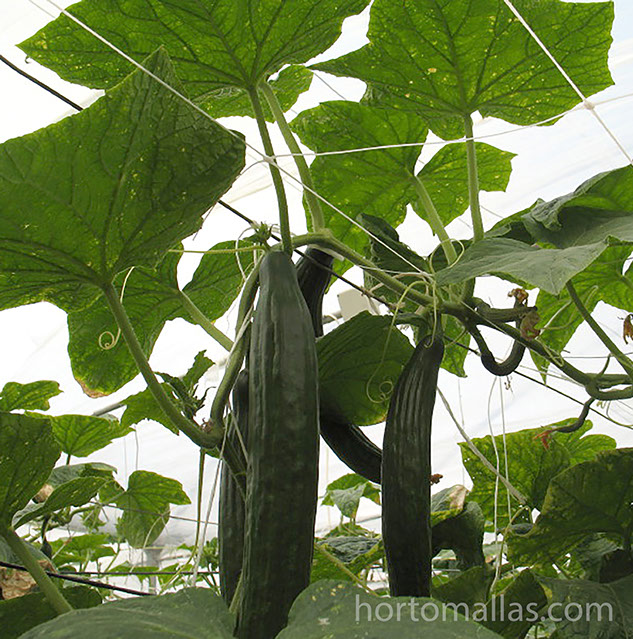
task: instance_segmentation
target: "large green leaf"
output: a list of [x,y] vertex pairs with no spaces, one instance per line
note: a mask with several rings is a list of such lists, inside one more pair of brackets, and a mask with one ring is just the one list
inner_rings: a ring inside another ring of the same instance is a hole
[[551,616],[556,618],[556,639],[576,639],[580,637],[588,639],[624,639],[629,636],[633,623],[633,575],[607,584],[600,584],[595,582],[575,579],[556,579],[539,577],[538,580],[548,598],[551,609]]
[[54,435],[61,447],[63,452],[73,457],[85,457],[103,448],[111,443],[113,439],[125,436],[133,430],[123,425],[116,419],[79,415],[50,416]]
[[628,166],[596,175],[579,186],[574,192],[547,202],[539,202],[528,212],[522,216],[523,222],[533,236],[539,240],[548,242],[560,248],[576,247],[586,245],[591,245],[613,238],[629,243],[633,242],[633,166]]
[[[578,96],[524,27],[513,15],[503,0],[419,0],[412,2],[397,0],[376,0],[373,5],[368,36],[370,43],[364,47],[335,60],[318,64],[316,68],[335,74],[356,77],[368,83],[372,94],[381,101],[420,114],[435,132],[445,137],[460,137],[463,133],[463,119],[478,110],[483,116],[493,116],[518,124],[531,124],[559,114],[579,102]],[[558,0],[515,0],[514,4],[545,45],[585,95],[590,95],[612,84],[607,62],[614,5],[609,2],[586,4],[562,2]]]
[[[87,308],[68,314],[69,338],[69,352],[74,375],[86,393],[92,396],[113,393],[138,374],[138,369],[123,339],[115,340],[117,328],[111,312],[103,299],[99,298]],[[167,255],[156,269],[135,268],[129,277],[119,276],[115,284],[118,291],[124,282],[123,304],[145,353],[148,358],[166,322],[179,317],[191,322],[195,321],[183,306],[182,295],[177,280],[176,271],[180,255],[175,252]],[[182,290],[210,321],[215,321],[227,311],[239,293],[243,280],[242,271],[248,272],[252,267],[253,259],[250,253],[236,254],[215,252],[250,246],[253,242],[247,238],[237,243],[233,241],[222,242],[215,245],[202,258],[191,280]]]
[[[473,443],[489,462],[496,466],[497,462],[496,451],[499,456],[499,470],[502,476],[507,476],[514,487],[527,498],[527,507],[541,509],[551,480],[560,472],[574,465],[594,458],[600,451],[615,448],[616,442],[606,435],[587,435],[592,423],[587,421],[584,426],[574,433],[555,433],[547,449],[537,437],[544,430],[540,428],[523,430],[495,436],[494,445],[491,436],[474,439]],[[460,443],[463,462],[474,484],[469,498],[480,505],[487,520],[493,522],[495,513],[496,477],[479,459],[465,443]],[[503,529],[516,509],[515,503],[512,512],[508,517],[506,497],[498,500],[497,527]],[[546,427],[551,428],[570,425],[575,419],[568,419]],[[506,472],[506,458],[509,464]]]
[[[480,566],[475,566],[459,573],[448,581],[441,584],[433,585],[432,590],[433,597],[445,603],[458,604],[465,604],[470,607],[476,604],[484,604],[488,597],[488,592],[491,584],[494,578],[494,570],[489,566],[484,565]],[[457,610],[461,609],[458,605]]]
[[[301,113],[292,123],[293,128],[307,146],[318,152],[347,150],[362,147],[419,143],[417,146],[393,148],[347,154],[316,157],[311,166],[315,188],[323,197],[354,219],[361,214],[375,215],[396,226],[404,220],[407,203],[416,197],[412,182],[416,162],[428,131],[426,124],[413,114],[363,105],[354,102],[334,101],[324,103],[313,109]],[[327,205],[323,210],[327,224],[338,238],[361,252],[367,242],[367,235]]]
[[59,446],[54,438],[50,424],[47,419],[4,413],[0,413],[0,528],[10,525],[13,515],[27,504],[45,483],[61,453]]
[[13,525],[16,528],[37,518],[46,516],[70,506],[80,507],[89,502],[97,493],[106,481],[103,477],[78,477],[67,482],[54,489],[50,496],[42,504],[29,504],[15,515]]
[[130,545],[137,548],[143,548],[153,543],[163,530],[169,518],[170,512],[170,504],[177,504],[181,505],[190,503],[189,499],[183,490],[180,482],[148,471],[135,471],[129,477],[127,490],[117,496],[115,502],[124,512],[117,524],[119,532],[123,535]]
[[621,540],[626,539],[633,527],[633,449],[625,448],[600,453],[595,459],[578,464],[561,472],[551,480],[545,497],[540,515],[531,531],[524,535],[513,534],[508,537],[510,554],[513,561],[527,561],[531,564],[537,561],[551,562],[566,553],[584,538],[594,533],[604,532]]
[[[623,267],[631,251],[631,247],[609,247],[588,267],[573,278],[572,282],[577,293],[586,308],[591,312],[599,301],[603,301],[627,312],[633,309],[633,272],[631,268],[623,274]],[[541,320],[540,324],[548,328],[541,333],[540,341],[556,353],[561,353],[583,320],[574,304],[570,299],[567,291],[563,290],[557,297],[543,290],[539,292],[536,303]],[[531,351],[532,357],[540,370],[546,372],[550,362]]]
[[25,384],[10,382],[6,383],[0,392],[0,411],[4,411],[9,412],[15,410],[40,410],[44,411],[50,408],[49,400],[53,397],[61,393],[58,382],[53,381],[38,381]]
[[111,639],[115,637],[142,639],[155,639],[159,637],[177,637],[181,639],[231,639],[234,622],[222,599],[207,589],[195,589],[191,588],[167,595],[142,597],[107,603],[88,610],[75,610],[36,627],[22,635],[21,639],[77,639],[84,636],[93,639]]
[[350,473],[343,476],[328,484],[321,504],[328,506],[337,506],[344,516],[355,519],[361,498],[365,497],[380,505],[380,492],[379,488],[363,477],[354,473]]
[[278,635],[278,639],[367,639],[418,639],[422,636],[428,636],[434,639],[461,639],[465,637],[475,637],[479,639],[499,639],[500,636],[456,614],[454,608],[448,608],[439,601],[426,598],[394,597],[388,599],[371,595],[349,583],[324,580],[312,585],[302,592],[295,601],[290,613],[288,626]]
[[[90,107],[47,128],[0,145],[0,309],[46,299],[67,310],[76,310],[95,299],[96,287],[110,283],[118,273],[132,266],[153,266],[168,249],[201,227],[203,213],[227,190],[243,166],[244,142],[191,108],[157,82],[139,71],[134,73]],[[171,84],[178,84],[167,54],[161,49],[146,61],[152,72]]]
[[587,245],[570,247],[565,249],[545,249],[514,240],[502,238],[491,238],[482,240],[466,249],[457,264],[437,272],[437,284],[442,285],[461,283],[483,275],[499,275],[531,284],[554,295],[558,295],[568,281],[582,271],[601,255],[607,246],[603,242]]
[[355,316],[319,340],[317,347],[319,362],[319,383],[321,398],[321,410],[335,418],[357,425],[370,425],[384,421],[388,408],[389,398],[396,382],[413,349],[407,338],[399,331],[391,326],[392,320],[386,316],[374,316],[364,312]]
[[[169,51],[178,74],[193,99],[210,99],[219,94],[224,106],[228,88],[237,95],[256,88],[260,82],[290,63],[303,63],[324,51],[338,38],[343,20],[363,10],[369,0],[348,0],[342,3],[337,0],[185,0],[90,0],[73,5],[70,12],[139,62],[161,45]],[[109,88],[133,69],[132,65],[71,20],[63,15],[19,46],[38,62],[53,69],[64,79],[96,88]]]
[[[0,602],[0,624],[3,639],[16,639],[29,630],[45,622],[55,618],[58,614],[48,601],[43,593],[33,593]],[[101,597],[97,590],[84,586],[63,589],[64,596],[74,609],[91,608],[101,603]]]

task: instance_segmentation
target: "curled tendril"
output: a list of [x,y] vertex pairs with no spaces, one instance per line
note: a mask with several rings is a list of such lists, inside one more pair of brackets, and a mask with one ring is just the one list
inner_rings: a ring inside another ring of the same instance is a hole
[[110,350],[116,346],[120,338],[122,330],[118,329],[116,335],[109,331],[105,331],[100,334],[98,340],[98,344],[100,349],[105,351]]

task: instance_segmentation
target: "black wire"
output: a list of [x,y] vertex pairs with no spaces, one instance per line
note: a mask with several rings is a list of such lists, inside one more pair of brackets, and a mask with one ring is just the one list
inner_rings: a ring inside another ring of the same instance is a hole
[[[141,596],[150,596],[150,593],[145,592],[119,586],[115,586],[107,583],[88,579],[85,579],[51,571],[45,570],[46,574],[50,577],[67,581],[106,589],[119,592]],[[22,571],[28,572],[28,569],[23,566],[7,562],[0,561],[0,566]],[[120,576],[126,576],[124,573]],[[112,575],[116,577],[120,575]]]
[[0,61],[17,73],[40,87],[51,94],[64,102],[78,111],[84,110],[81,106],[61,94],[54,89],[43,82],[37,79],[25,71],[21,69],[4,57],[5,56],[0,55]]

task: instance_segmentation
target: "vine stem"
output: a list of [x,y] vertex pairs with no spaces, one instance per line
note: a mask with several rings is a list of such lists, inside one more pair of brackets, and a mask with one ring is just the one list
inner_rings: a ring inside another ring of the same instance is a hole
[[454,263],[457,259],[457,254],[445,227],[429,194],[423,182],[418,176],[413,176],[413,183],[420,202],[426,214],[430,226],[440,241],[444,253],[449,264]]
[[473,124],[471,116],[469,115],[464,118],[464,122],[466,139],[466,146],[468,177],[469,204],[470,208],[473,228],[473,239],[475,243],[483,238],[484,232],[482,218],[479,199],[479,183],[475,142],[473,132]]
[[268,129],[259,95],[257,89],[249,90],[249,95],[264,148],[271,173],[273,183],[278,201],[279,211],[280,230],[283,250],[290,255],[292,252],[292,242],[290,230],[289,215],[287,199],[284,184],[274,156],[274,150]]
[[7,527],[0,530],[0,536],[4,537],[9,547],[27,569],[55,611],[60,615],[72,611],[73,607],[69,603],[47,574],[21,538],[13,529]]
[[223,434],[217,431],[206,432],[199,428],[197,424],[183,415],[167,395],[151,368],[136,335],[125,310],[113,285],[109,283],[103,286],[103,291],[107,302],[121,331],[123,337],[133,358],[151,393],[163,411],[177,429],[182,432],[197,445],[203,448],[213,448],[219,444]]
[[219,329],[206,316],[195,304],[185,292],[179,290],[179,298],[183,306],[189,314],[192,320],[202,328],[219,344],[227,351],[231,350],[233,346],[233,341]]
[[607,335],[584,305],[571,281],[566,283],[566,288],[570,298],[583,318],[591,328],[596,335],[600,340],[613,355],[620,364],[631,380],[633,381],[633,364]]
[[315,189],[310,170],[293,133],[286,119],[282,108],[272,88],[266,81],[259,86],[272,112],[276,122],[288,147],[292,154],[295,162],[302,182],[305,187],[304,193],[311,219],[310,229],[314,231],[318,231],[325,227],[324,216],[319,199],[314,194]]

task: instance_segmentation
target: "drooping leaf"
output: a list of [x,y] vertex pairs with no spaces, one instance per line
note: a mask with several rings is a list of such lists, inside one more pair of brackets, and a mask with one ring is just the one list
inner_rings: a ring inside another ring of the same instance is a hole
[[[590,639],[621,639],[627,636],[633,626],[633,575],[607,584],[600,584],[595,582],[575,579],[557,579],[538,577],[538,581],[544,591],[557,619],[556,624],[556,639],[575,639],[579,637]],[[568,614],[558,614],[561,610]],[[578,614],[579,609],[582,614]]]
[[0,393],[0,411],[9,412],[15,410],[38,410],[45,411],[50,408],[49,400],[57,395],[61,393],[58,382],[52,381],[38,381],[25,384],[11,382],[7,382]]
[[[338,38],[343,20],[363,10],[369,0],[349,0],[343,4],[335,0],[274,0],[263,2],[256,0],[165,0],[159,3],[148,0],[129,0],[123,5],[117,0],[91,0],[76,4],[69,10],[73,15],[101,33],[107,33],[109,41],[139,62],[159,46],[165,46],[173,59],[176,70],[191,98],[201,100],[211,99],[227,87],[254,91],[260,83],[289,63],[303,63],[324,51]],[[63,15],[20,45],[26,53],[67,80],[95,88],[109,88],[133,69],[132,65],[68,18]]]
[[[494,446],[491,436],[473,439],[473,443],[493,466],[497,465],[496,449],[499,456],[499,470],[502,476],[508,476],[511,483],[527,500],[527,507],[541,509],[550,483],[557,474],[574,465],[594,458],[600,451],[615,448],[615,441],[606,435],[586,435],[593,425],[588,421],[575,433],[555,433],[547,449],[537,437],[544,430],[540,428],[530,429],[495,436]],[[495,476],[464,443],[460,443],[463,462],[474,484],[469,498],[480,505],[488,522],[494,521],[494,509],[496,489]],[[516,501],[509,518],[505,499],[500,499],[496,515],[498,528],[504,528],[516,509]],[[570,425],[575,419],[568,419],[546,427],[551,428]],[[509,466],[506,470],[506,458]]]
[[51,425],[47,419],[4,413],[0,413],[0,528],[10,525],[15,513],[26,506],[29,501],[45,483],[61,453],[59,446],[53,436]]
[[[229,187],[243,166],[244,144],[239,134],[232,134],[201,115],[153,79],[138,70],[84,111],[40,130],[0,145],[0,309],[45,300],[72,311],[86,306],[98,296],[98,288],[110,284],[117,274],[132,266],[154,266],[167,250],[201,227],[202,216]],[[144,62],[154,73],[173,86],[178,84],[166,52],[161,48]]]
[[[528,631],[540,617],[543,610],[547,604],[547,599],[541,585],[533,572],[529,570],[524,570],[515,577],[500,594],[495,596],[487,605],[487,614],[481,624],[498,633],[507,639],[524,639]],[[501,615],[499,609],[502,601],[506,614]]]
[[633,448],[624,448],[599,453],[596,458],[568,468],[553,478],[549,485],[540,514],[534,527],[526,535],[512,534],[508,536],[510,556],[513,561],[551,562],[567,552],[583,539],[591,534],[604,532],[617,539],[625,539],[633,527]]
[[135,471],[129,477],[127,490],[117,496],[114,503],[125,511],[118,522],[118,529],[130,545],[136,548],[143,548],[153,543],[161,533],[169,518],[170,512],[170,504],[186,504],[191,503],[178,481],[147,471]]
[[110,444],[112,440],[126,435],[133,430],[123,425],[117,419],[78,415],[63,415],[61,416],[51,416],[50,420],[54,435],[65,454],[77,457],[86,457]]
[[390,394],[402,369],[410,356],[413,348],[407,338],[399,331],[391,326],[391,318],[384,316],[374,316],[364,312],[355,316],[319,340],[317,347],[319,362],[319,382],[322,411],[346,422],[358,425],[370,425],[382,421],[386,416]]
[[[577,293],[587,310],[591,312],[600,300],[625,311],[633,310],[633,289],[631,285],[633,280],[631,267],[625,274],[623,270],[625,262],[631,252],[631,247],[613,247],[608,248],[588,267],[573,278],[572,282]],[[549,327],[540,335],[540,341],[555,352],[560,353],[565,347],[583,320],[577,309],[569,297],[567,291],[563,290],[557,297],[544,291],[539,292],[536,302],[542,325]],[[540,370],[546,372],[549,362],[532,351],[531,355]]]
[[[48,601],[42,592],[29,594],[0,602],[0,624],[3,639],[16,639],[29,630],[47,621],[54,619],[58,614]],[[101,596],[96,589],[85,586],[64,589],[63,595],[73,608],[78,609],[92,608],[101,604]]]
[[[211,115],[215,118],[230,116],[247,116],[254,117],[252,106],[248,94],[244,89],[237,87],[223,87],[212,92],[201,100],[201,106]],[[313,76],[312,71],[301,65],[291,65],[281,70],[277,78],[269,83],[283,111],[288,111],[296,102],[300,94],[308,90],[311,84]],[[274,118],[266,101],[262,105],[266,121],[273,122]]]
[[380,505],[380,490],[368,480],[354,473],[350,473],[339,478],[328,485],[322,501],[323,505],[338,507],[342,514],[348,518],[355,519],[361,497],[365,497]]
[[[352,581],[350,575],[335,561],[331,560],[330,555],[344,564],[345,568],[357,576],[365,570],[380,561],[384,556],[384,548],[379,538],[362,536],[330,536],[317,542],[319,546],[315,549],[311,573],[311,583],[324,579],[335,579],[345,581]],[[324,554],[320,549],[326,550]]]
[[95,496],[106,480],[100,477],[78,477],[67,482],[54,489],[50,496],[42,504],[29,504],[14,515],[13,526],[16,528],[37,518],[45,516],[71,506],[79,507],[87,503]]
[[[578,103],[578,96],[552,62],[502,0],[425,0],[403,3],[398,0],[377,0],[372,7],[367,45],[338,59],[318,64],[316,68],[338,75],[356,77],[368,83],[370,98],[418,113],[440,136],[457,138],[464,134],[463,121],[475,111],[518,124],[532,124],[561,113]],[[612,84],[607,62],[613,11],[612,3],[568,3],[557,0],[515,0],[516,8],[585,95],[590,95]]]
[[[465,145],[461,144],[451,144],[443,147],[426,163],[418,175],[428,192],[442,221],[446,225],[465,212],[469,205],[468,184],[468,171]],[[505,191],[511,174],[511,161],[515,154],[501,150],[484,143],[475,143],[479,189],[486,191]],[[417,198],[412,200],[413,210],[426,221],[427,215]]]
[[298,596],[290,612],[288,626],[279,634],[277,639],[329,639],[361,639],[371,637],[383,639],[420,639],[421,632],[436,639],[460,639],[464,637],[475,637],[479,639],[499,639],[500,636],[471,621],[466,620],[437,600],[425,598],[394,597],[387,599],[368,594],[352,584],[328,580],[324,580],[311,585]]
[[437,554],[441,549],[450,549],[456,554],[458,568],[464,570],[477,566],[483,566],[485,561],[483,550],[483,540],[485,524],[485,518],[479,505],[474,501],[468,501],[461,512],[455,516],[447,518],[433,524],[432,533],[432,541],[433,553]]
[[515,240],[502,238],[492,238],[481,240],[467,249],[456,264],[437,273],[437,285],[461,283],[483,275],[498,275],[530,284],[557,296],[568,281],[582,271],[601,255],[606,248],[606,244],[599,242],[588,245],[570,247],[565,249],[545,249],[523,243]]
[[463,512],[466,502],[466,498],[469,492],[465,486],[457,484],[434,493],[431,498],[431,525],[434,526],[447,519],[455,517]]
[[232,639],[234,621],[222,599],[209,589],[188,588],[175,593],[158,596],[139,597],[104,604],[88,610],[75,610],[36,627],[22,635],[22,639],[76,639],[80,637],[90,637],[94,639],[110,639],[124,629],[124,636],[139,639],[154,639],[158,636],[170,637],[217,639]]
[[[407,203],[416,197],[412,182],[416,162],[428,131],[424,122],[411,114],[343,101],[331,101],[301,113],[292,123],[292,127],[306,145],[317,152],[345,150],[386,145],[412,144],[416,146],[384,149],[355,153],[317,157],[311,166],[316,191],[354,220],[361,214],[375,215],[395,227],[404,220]],[[339,239],[361,252],[367,241],[367,235],[330,207],[323,206],[327,225]]]

